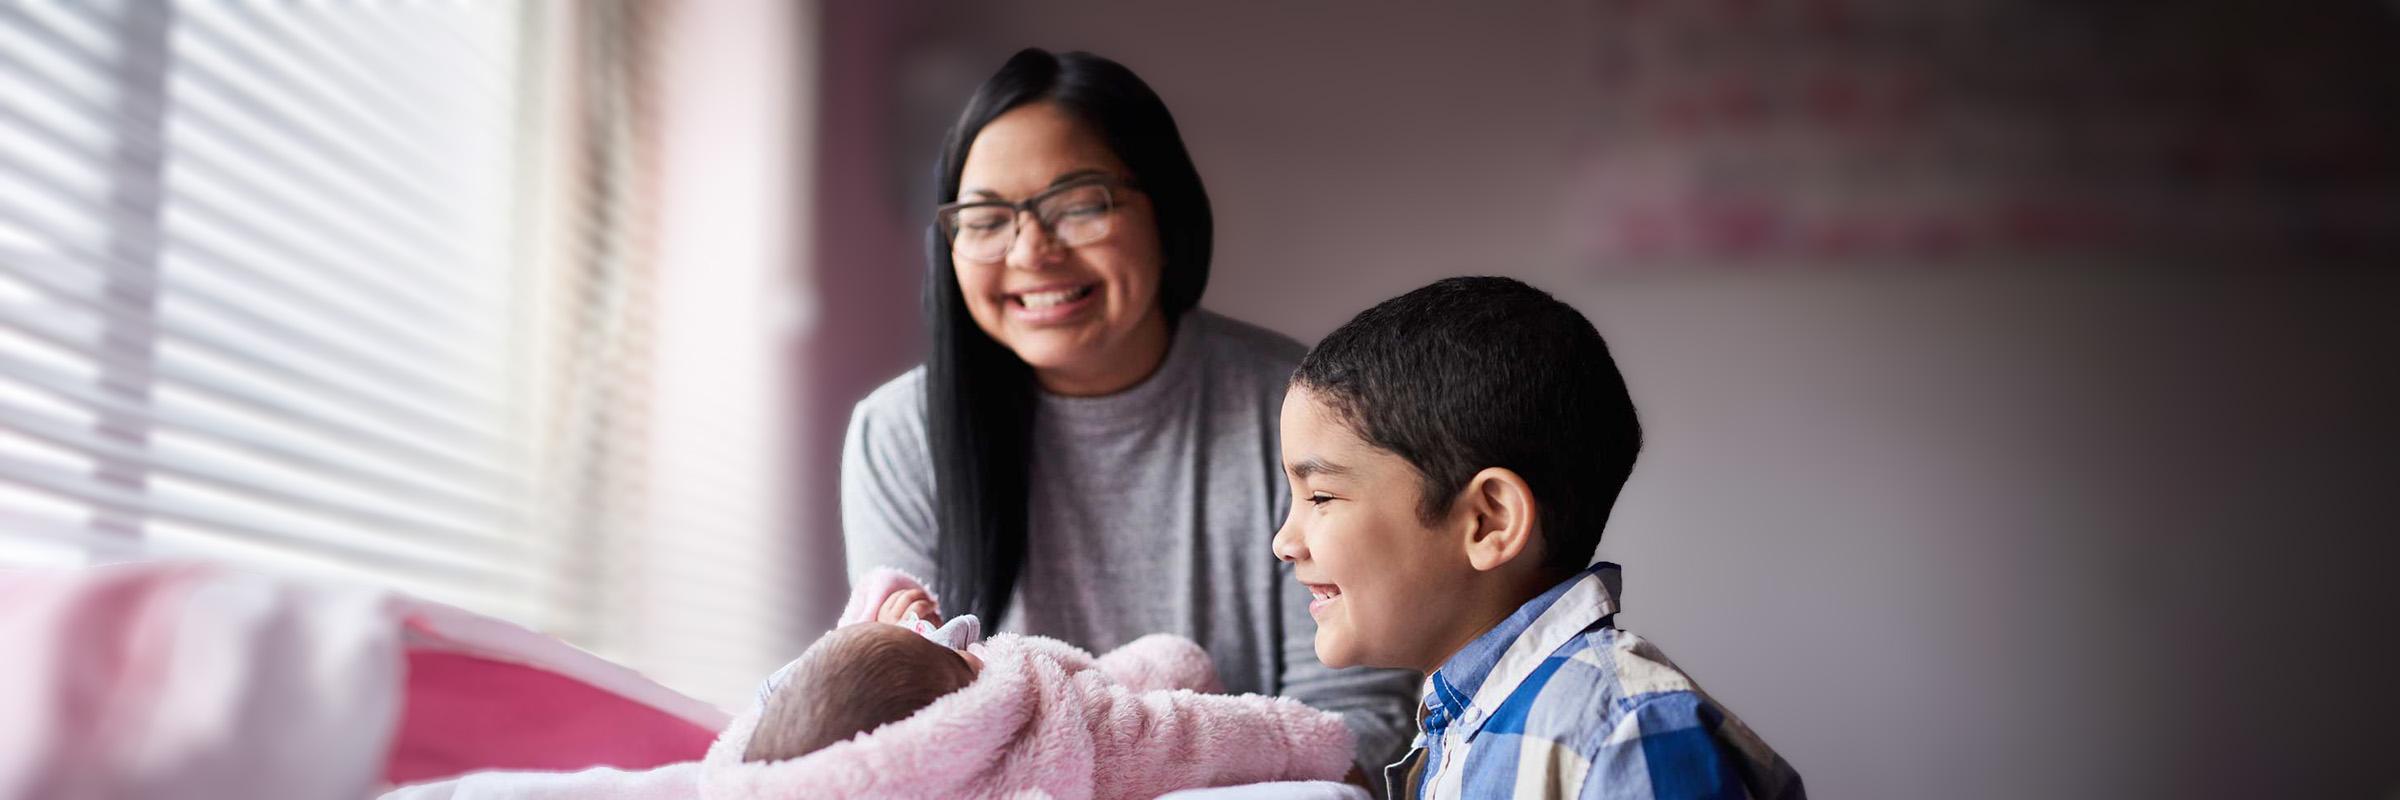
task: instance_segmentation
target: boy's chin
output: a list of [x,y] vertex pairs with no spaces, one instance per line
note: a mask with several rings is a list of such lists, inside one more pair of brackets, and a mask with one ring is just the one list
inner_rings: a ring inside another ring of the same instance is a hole
[[1357,666],[1360,662],[1358,655],[1350,648],[1329,640],[1326,634],[1321,629],[1315,639],[1314,646],[1315,652],[1321,663],[1328,667],[1337,669]]

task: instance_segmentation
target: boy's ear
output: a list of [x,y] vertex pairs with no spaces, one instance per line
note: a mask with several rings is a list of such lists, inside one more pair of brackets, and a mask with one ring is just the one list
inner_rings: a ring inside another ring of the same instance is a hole
[[1537,510],[1530,486],[1519,474],[1505,468],[1485,468],[1471,478],[1458,499],[1462,521],[1469,525],[1465,545],[1471,566],[1478,571],[1489,571],[1536,555]]

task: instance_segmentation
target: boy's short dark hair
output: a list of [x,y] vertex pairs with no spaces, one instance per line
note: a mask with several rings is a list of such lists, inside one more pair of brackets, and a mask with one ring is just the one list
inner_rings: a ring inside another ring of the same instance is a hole
[[1641,448],[1641,427],[1624,383],[1602,337],[1583,315],[1548,294],[1516,280],[1497,277],[1461,277],[1442,280],[1371,307],[1328,335],[1305,356],[1291,379],[1330,407],[1363,441],[1406,459],[1422,475],[1421,515],[1428,523],[1441,517],[1477,471],[1491,467],[1509,468],[1528,481],[1536,499],[1545,543],[1544,566],[1563,573],[1583,569],[1593,557],[1609,514]]

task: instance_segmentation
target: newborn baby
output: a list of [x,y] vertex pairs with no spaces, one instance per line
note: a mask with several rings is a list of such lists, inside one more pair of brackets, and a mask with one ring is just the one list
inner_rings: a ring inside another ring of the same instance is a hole
[[[917,628],[940,623],[929,596],[918,588],[892,594],[893,603],[882,604],[875,623],[845,625],[825,635],[783,670],[771,677],[762,693],[764,709],[744,755],[746,761],[770,761],[794,758],[905,718],[974,681],[983,666],[979,656],[944,645]],[[954,630],[975,620],[971,615],[952,622]]]
[[879,570],[859,583],[840,627],[820,639],[763,685],[760,703],[722,733],[703,764],[703,796],[718,798],[944,796],[1148,797],[1183,789],[1283,780],[1339,780],[1350,768],[1351,736],[1339,717],[1284,698],[1202,693],[1219,687],[1205,651],[1186,638],[1164,635],[1146,636],[1100,657],[1047,638],[1001,634],[978,644],[973,616],[963,616],[945,625],[923,585],[893,570]]

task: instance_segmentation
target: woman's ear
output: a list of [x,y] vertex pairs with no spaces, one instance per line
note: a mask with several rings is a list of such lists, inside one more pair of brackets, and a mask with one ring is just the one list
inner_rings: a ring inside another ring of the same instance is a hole
[[1493,467],[1482,470],[1472,477],[1458,500],[1470,527],[1465,544],[1471,566],[1478,571],[1490,571],[1527,558],[1523,563],[1530,564],[1539,551],[1534,539],[1537,534],[1537,510],[1530,486],[1519,474],[1505,468]]

